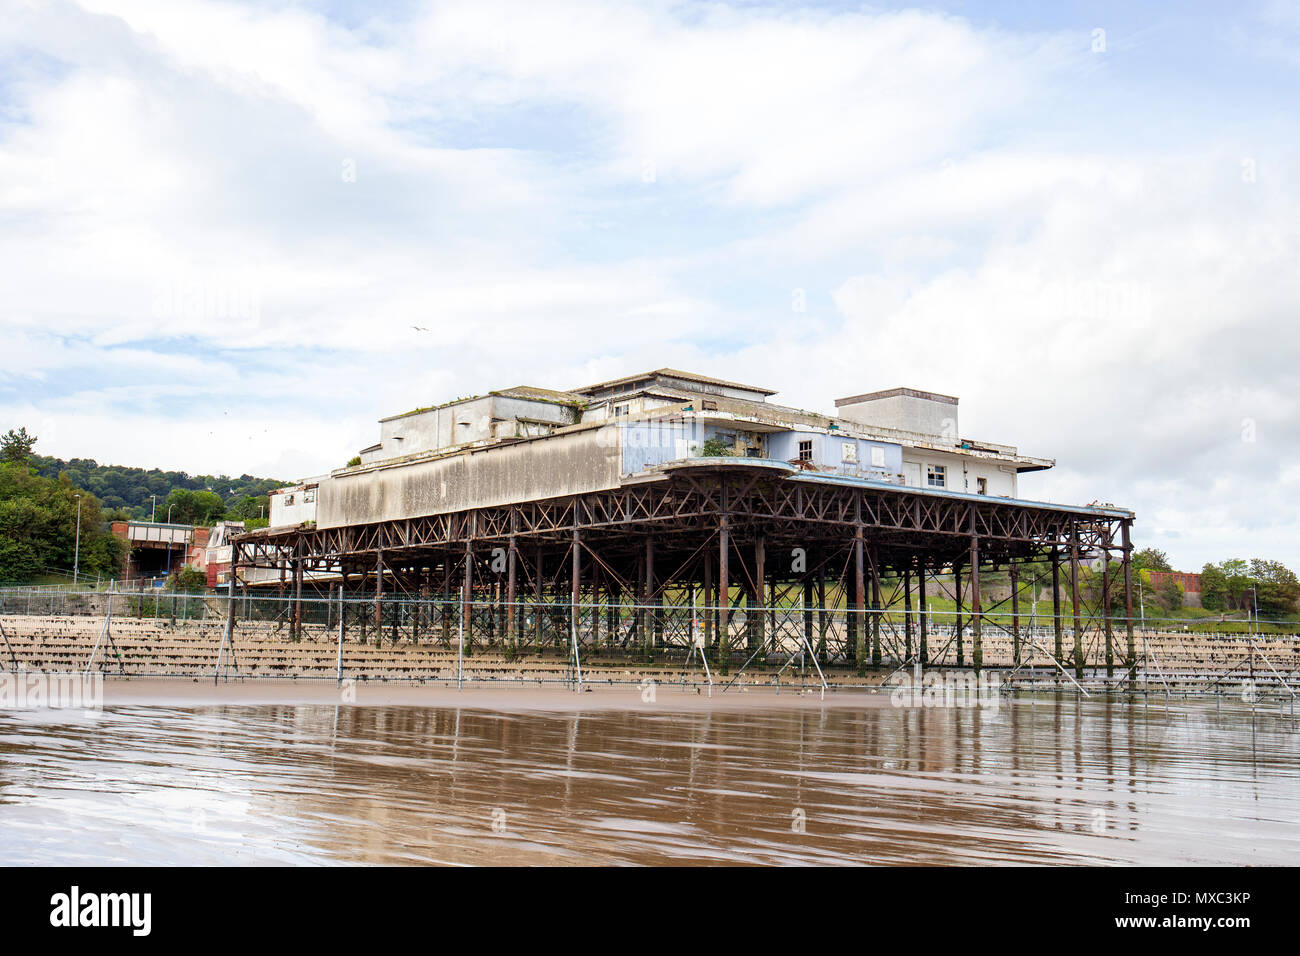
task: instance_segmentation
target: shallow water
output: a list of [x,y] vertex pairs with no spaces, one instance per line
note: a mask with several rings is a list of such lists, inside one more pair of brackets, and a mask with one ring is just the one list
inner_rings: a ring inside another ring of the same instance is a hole
[[795,710],[763,705],[743,711],[491,712],[466,708],[276,706],[111,706],[100,713],[0,711],[0,864],[466,863],[470,864],[987,863],[1295,864],[1300,858],[1300,750],[1296,722],[1237,705],[1194,702],[1154,705],[1039,698],[1008,703],[997,709],[896,709],[886,705]]

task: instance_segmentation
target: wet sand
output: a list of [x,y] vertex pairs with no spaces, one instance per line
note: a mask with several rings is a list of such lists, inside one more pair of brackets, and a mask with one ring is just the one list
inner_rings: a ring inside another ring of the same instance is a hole
[[537,711],[580,712],[608,710],[663,711],[854,708],[890,706],[889,694],[858,688],[828,692],[822,701],[820,691],[735,685],[724,693],[721,685],[715,686],[711,698],[707,689],[663,683],[655,685],[653,699],[646,699],[647,691],[635,685],[585,684],[582,692],[556,685],[532,686],[521,684],[494,687],[467,683],[462,690],[447,684],[418,685],[361,681],[341,687],[332,681],[255,680],[222,682],[169,678],[107,678],[103,684],[105,705],[144,704],[163,706],[263,706],[305,704],[384,707],[470,708],[505,712]]
[[756,692],[703,698],[660,685],[653,702],[622,686],[580,694],[555,688],[358,687],[357,706],[342,704],[333,684],[235,683],[107,681],[104,711],[0,711],[0,863],[9,864],[900,864],[1293,864],[1300,855],[1300,752],[1296,723],[1228,701],[1171,702],[1168,706],[1044,697],[1011,701],[997,710],[894,708],[885,695],[835,694],[823,705],[815,696]]

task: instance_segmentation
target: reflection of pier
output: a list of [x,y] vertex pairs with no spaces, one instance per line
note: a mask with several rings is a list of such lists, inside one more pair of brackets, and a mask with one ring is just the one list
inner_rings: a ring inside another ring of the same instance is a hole
[[[380,864],[413,862],[646,864],[721,863],[1027,864],[1241,862],[1286,863],[1295,841],[1286,811],[1296,759],[1284,728],[1275,723],[1259,726],[1260,750],[1239,743],[1252,734],[1248,712],[1230,707],[1143,708],[1059,698],[1009,704],[994,717],[980,711],[881,707],[771,708],[768,696],[737,709],[677,708],[662,689],[657,707],[485,713],[475,704],[465,708],[390,707],[285,708],[274,715],[279,733],[267,742],[265,714],[253,726],[223,725],[223,741],[283,782],[251,788],[258,807],[243,818],[310,822],[294,843],[328,860]],[[306,743],[300,763],[286,765],[279,741],[287,737]],[[1264,841],[1242,840],[1243,827]]]

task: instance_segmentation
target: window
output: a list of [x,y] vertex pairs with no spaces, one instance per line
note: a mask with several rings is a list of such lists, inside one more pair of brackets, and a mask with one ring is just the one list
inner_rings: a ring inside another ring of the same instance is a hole
[[717,410],[718,406],[717,402],[713,400],[708,400],[706,399],[702,401],[702,406],[703,410]]
[[626,417],[629,413],[630,405],[626,404],[621,405],[615,405],[613,408],[613,417]]
[[858,451],[856,442],[844,442],[842,445],[842,459],[844,463],[853,464],[858,462]]
[[292,493],[285,496],[285,506],[290,507],[294,505],[295,501],[295,497]]
[[927,485],[931,487],[946,487],[946,466],[938,465],[927,465]]
[[812,440],[800,440],[798,443],[798,459],[801,461],[812,461],[813,455],[813,444]]
[[886,466],[885,453],[885,449],[878,446],[871,446],[871,465],[874,467],[883,468]]
[[303,493],[303,504],[309,504],[314,503],[316,494],[314,490],[310,490]]
[[977,493],[983,495],[987,495],[987,479],[984,477],[977,477]]

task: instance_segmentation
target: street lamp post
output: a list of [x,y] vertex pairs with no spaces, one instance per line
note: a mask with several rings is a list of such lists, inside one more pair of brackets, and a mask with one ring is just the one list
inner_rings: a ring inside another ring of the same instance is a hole
[[79,550],[82,502],[81,501],[81,494],[73,495],[77,500],[76,544],[74,550],[74,589],[78,583],[79,573]]
[[152,502],[151,519],[151,523],[154,523],[156,520],[156,495],[150,495]]

